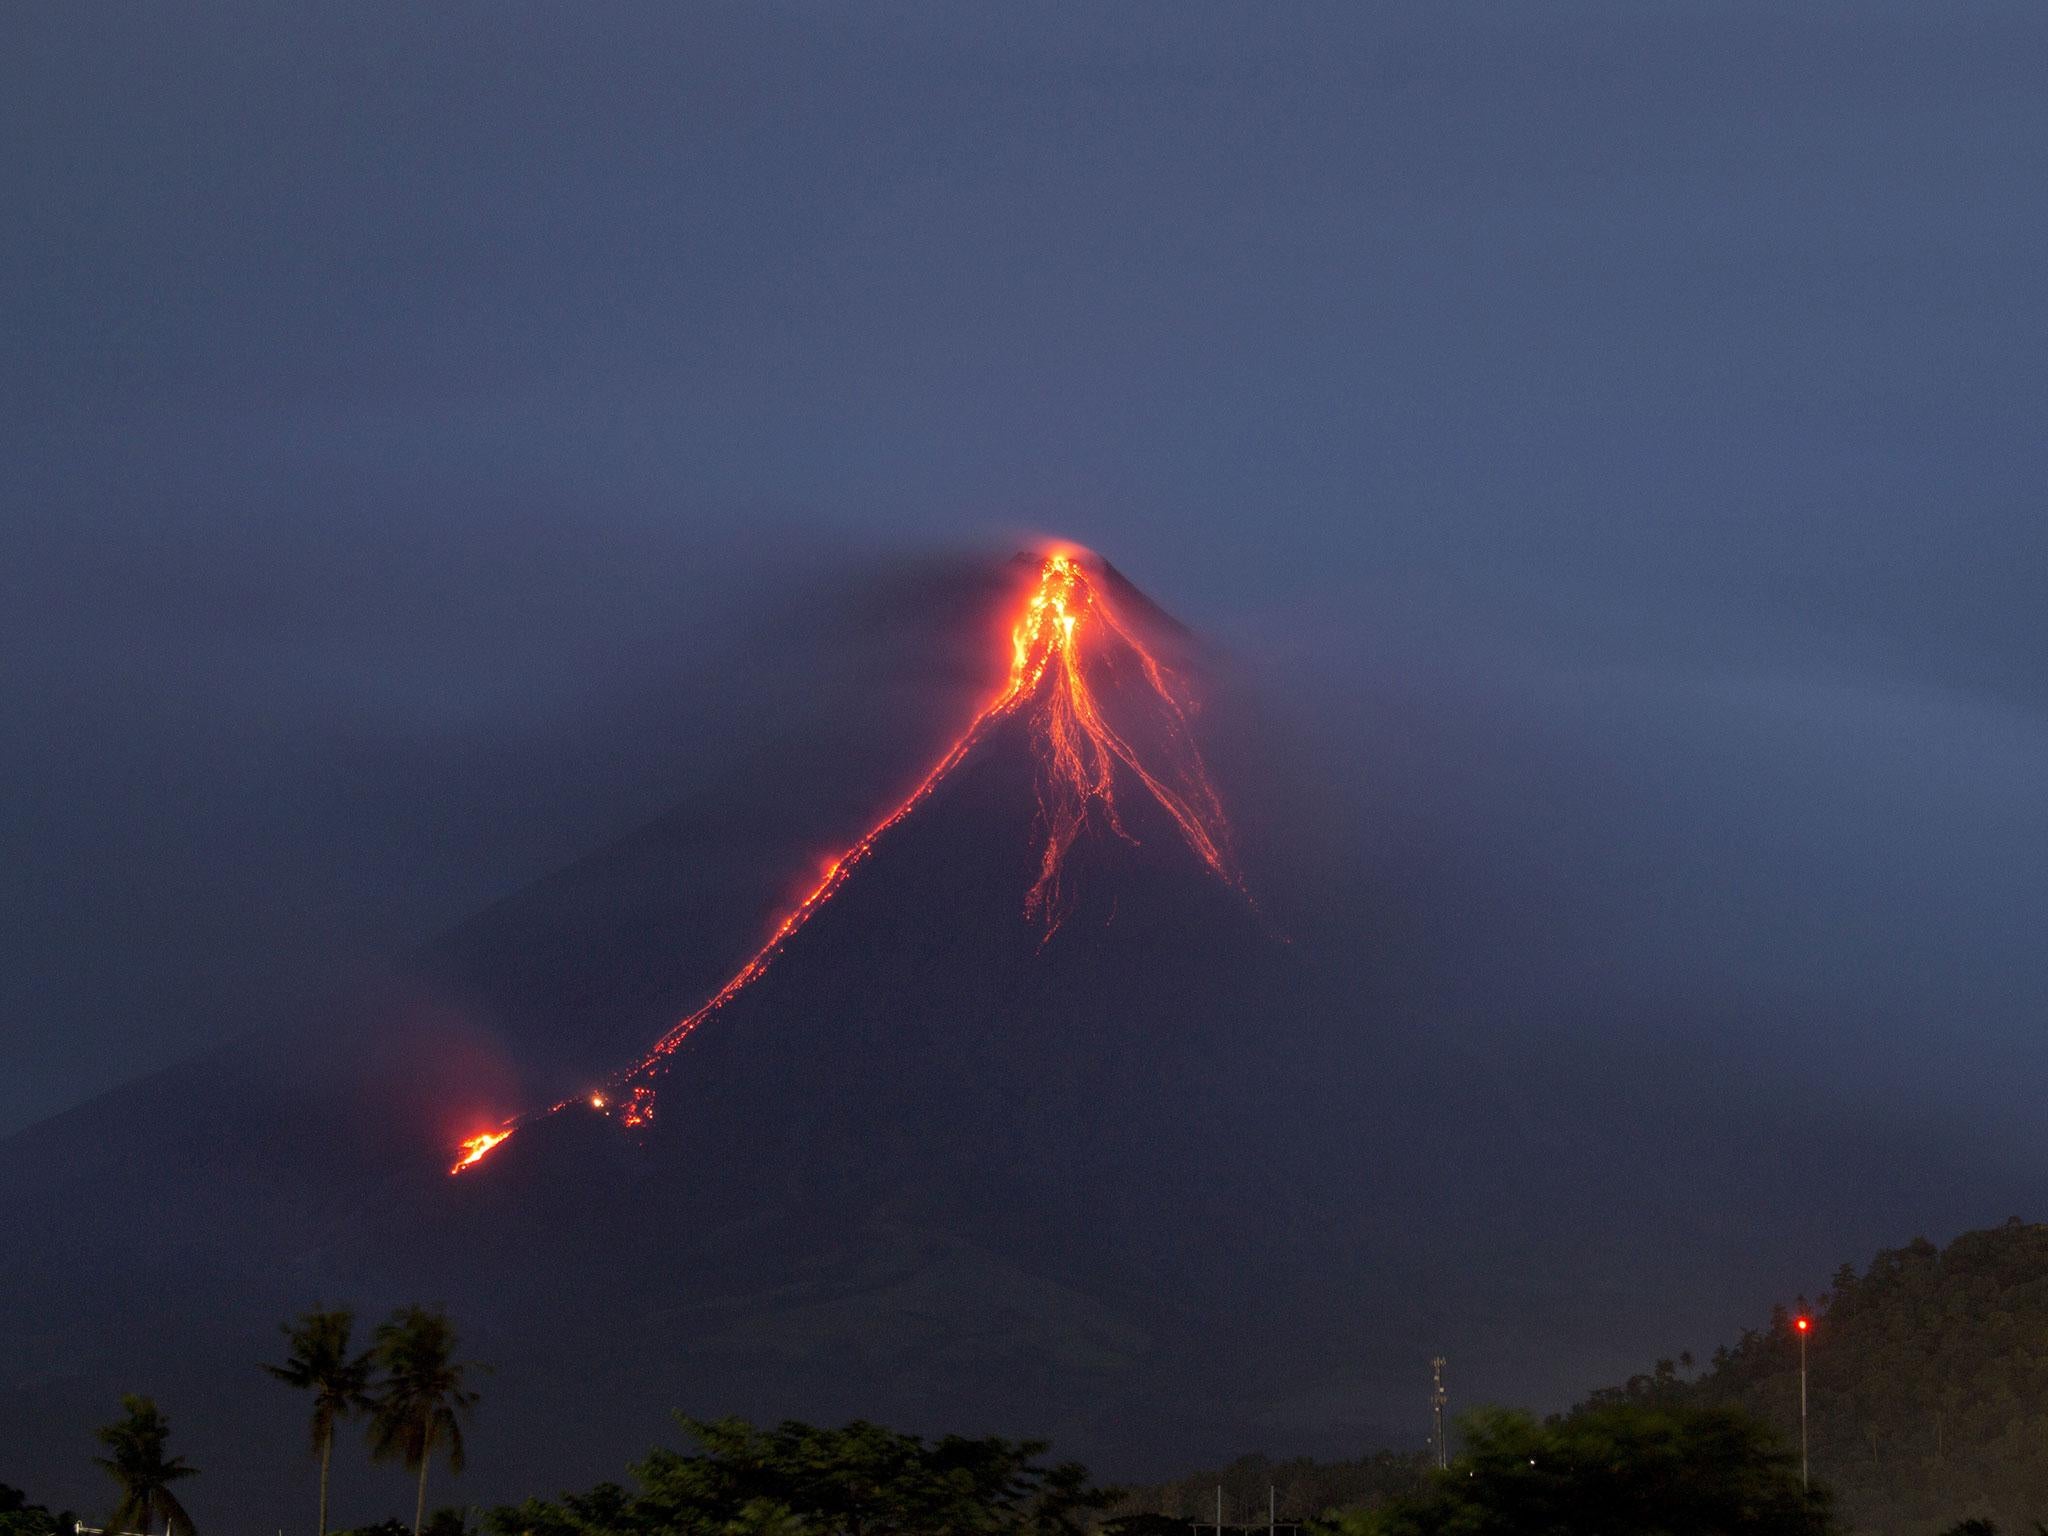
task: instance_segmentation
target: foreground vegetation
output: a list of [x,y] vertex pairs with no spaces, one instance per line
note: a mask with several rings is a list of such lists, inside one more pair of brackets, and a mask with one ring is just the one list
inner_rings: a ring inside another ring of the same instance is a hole
[[[318,1536],[326,1536],[330,1469],[337,1425],[354,1416],[365,1417],[372,1459],[400,1461],[418,1477],[411,1536],[464,1536],[462,1518],[444,1511],[430,1527],[425,1520],[427,1473],[437,1453],[455,1473],[464,1465],[463,1420],[478,1399],[467,1383],[478,1367],[455,1360],[457,1336],[445,1314],[416,1306],[400,1308],[375,1331],[371,1347],[358,1352],[353,1346],[353,1313],[315,1308],[283,1327],[289,1349],[284,1363],[262,1367],[271,1377],[311,1395],[310,1448],[319,1465]],[[151,1397],[129,1394],[121,1399],[122,1416],[96,1433],[107,1454],[94,1459],[116,1485],[114,1505],[103,1521],[106,1532],[197,1536],[173,1485],[200,1471],[169,1451],[170,1422]],[[0,1484],[0,1536],[72,1536],[75,1516],[30,1503],[22,1491]],[[394,1521],[372,1529],[380,1536],[402,1536],[407,1528]]]
[[399,1461],[418,1478],[411,1536],[422,1536],[428,1470],[438,1450],[452,1472],[461,1472],[466,1455],[462,1421],[479,1399],[467,1382],[479,1367],[457,1361],[457,1333],[445,1314],[415,1305],[401,1308],[376,1330],[372,1347],[359,1353],[353,1347],[353,1312],[314,1308],[283,1328],[290,1350],[284,1363],[261,1367],[275,1379],[311,1394],[310,1449],[320,1464],[317,1536],[326,1536],[331,1458],[337,1424],[351,1416],[366,1416],[372,1459]]
[[1614,1402],[1546,1421],[1506,1410],[1480,1410],[1458,1422],[1462,1452],[1440,1473],[1425,1455],[1384,1453],[1352,1463],[1274,1462],[1246,1457],[1223,1472],[1125,1495],[1112,1536],[1184,1536],[1192,1522],[1212,1521],[1215,1490],[1225,1489],[1227,1510],[1259,1513],[1252,1526],[1262,1525],[1269,1486],[1284,1520],[1304,1520],[1317,1536],[1696,1536],[1740,1532],[1747,1536],[1827,1536],[1836,1531],[1824,1492],[1803,1490],[1796,1459],[1768,1426],[1740,1411]]
[[1091,1484],[1077,1463],[1043,1464],[1044,1443],[950,1436],[931,1441],[861,1422],[830,1430],[793,1422],[763,1431],[739,1419],[678,1420],[700,1448],[693,1452],[658,1450],[632,1469],[636,1490],[606,1483],[588,1492],[495,1510],[488,1521],[496,1536],[826,1536],[895,1536],[899,1533],[987,1533],[991,1536],[1075,1536],[1090,1529],[1112,1496]]
[[[444,1511],[425,1527],[426,1536],[1092,1536],[1184,1536],[1187,1517],[1134,1510],[1108,1516],[1116,1495],[1094,1484],[1079,1464],[1045,1462],[1043,1443],[954,1436],[928,1440],[859,1421],[834,1430],[790,1421],[766,1430],[740,1420],[678,1420],[693,1448],[657,1450],[630,1470],[631,1482],[496,1508],[475,1528],[462,1512]],[[1387,1482],[1302,1521],[1311,1536],[1843,1536],[1825,1490],[1805,1488],[1796,1458],[1767,1425],[1735,1408],[1608,1400],[1547,1421],[1505,1410],[1484,1410],[1460,1421],[1463,1450],[1443,1471],[1386,1465]],[[168,1487],[194,1472],[165,1451],[162,1419],[144,1399],[130,1398],[128,1417],[102,1434],[109,1468],[119,1465],[123,1503],[110,1529],[189,1536],[191,1527]],[[69,1519],[28,1504],[18,1491],[0,1486],[0,1536],[68,1536]],[[408,1526],[393,1519],[346,1536],[407,1536]],[[1954,1526],[1949,1536],[1997,1536],[1987,1521]]]
[[1420,1492],[1395,1498],[1376,1509],[1339,1513],[1327,1523],[1340,1536],[1706,1536],[1829,1536],[1836,1531],[1824,1490],[1803,1488],[1797,1461],[1764,1424],[1729,1409],[1655,1408],[1621,1404],[1588,1409],[1545,1423],[1521,1412],[1484,1411],[1461,1421],[1466,1450]]
[[[951,1436],[930,1440],[859,1421],[833,1430],[790,1421],[766,1430],[736,1419],[679,1421],[691,1448],[656,1450],[630,1470],[631,1481],[495,1509],[483,1519],[487,1536],[1088,1536],[1148,1536],[1187,1532],[1188,1522],[1157,1513],[1105,1517],[1114,1499],[1077,1464],[1046,1462],[1043,1443]],[[1834,1536],[1824,1496],[1802,1491],[1795,1464],[1765,1426],[1733,1410],[1621,1404],[1598,1407],[1549,1423],[1502,1411],[1473,1417],[1464,1424],[1466,1450],[1447,1471],[1406,1476],[1397,1492],[1374,1491],[1366,1503],[1327,1509],[1313,1523],[1319,1536],[1704,1536]],[[140,1437],[141,1456],[123,1495],[129,1518],[113,1530],[191,1530],[174,1504],[148,1503],[168,1484],[190,1474],[153,1434]],[[427,1536],[475,1536],[461,1515],[444,1511]],[[39,1521],[18,1528],[0,1525],[0,1536],[50,1536],[45,1511]],[[349,1536],[405,1536],[406,1527],[393,1520]],[[161,1428],[161,1420],[137,1415],[133,1424]]]
[[[1550,1421],[1494,1410],[1462,1421],[1463,1452],[1444,1473],[1414,1455],[1383,1453],[1339,1464],[1247,1458],[1221,1471],[1114,1497],[1073,1463],[1045,1464],[1043,1444],[951,1436],[929,1441],[860,1422],[832,1430],[793,1422],[763,1430],[737,1420],[682,1421],[694,1449],[656,1451],[631,1470],[631,1481],[493,1510],[477,1528],[466,1511],[426,1512],[429,1468],[461,1469],[465,1420],[477,1397],[447,1317],[417,1307],[400,1309],[359,1349],[350,1312],[317,1308],[285,1326],[286,1358],[263,1369],[308,1396],[308,1448],[320,1468],[316,1532],[326,1536],[328,1475],[341,1426],[360,1419],[373,1457],[397,1460],[417,1476],[411,1524],[394,1518],[352,1536],[662,1536],[1043,1536],[1101,1530],[1108,1536],[1169,1536],[1212,1518],[1217,1483],[1241,1520],[1278,1488],[1281,1517],[1329,1536],[1686,1536],[1735,1531],[1760,1536],[1991,1536],[2048,1536],[2048,1365],[2048,1228],[2012,1222],[1938,1249],[1922,1240],[1880,1255],[1863,1273],[1845,1265],[1808,1308],[1809,1426],[1814,1493],[1803,1490],[1789,1446],[1797,1443],[1798,1343],[1786,1306],[1698,1369],[1682,1354]],[[111,1477],[107,1529],[194,1536],[179,1491],[198,1472],[172,1451],[169,1421],[151,1398],[132,1395],[100,1434],[99,1464]],[[0,1536],[70,1536],[73,1519],[0,1484]]]
[[[1245,1455],[1221,1468],[1196,1472],[1163,1484],[1125,1490],[1112,1511],[1126,1532],[1183,1530],[1192,1523],[1214,1523],[1218,1490],[1222,1491],[1226,1522],[1243,1523],[1251,1515],[1263,1521],[1270,1497],[1285,1519],[1293,1520],[1331,1510],[1375,1508],[1389,1499],[1422,1491],[1434,1464],[1426,1452],[1399,1452],[1381,1450],[1354,1460],[1321,1462],[1306,1458],[1275,1460],[1263,1455]],[[1139,1516],[1157,1516],[1156,1522],[1140,1523]]]
[[77,1516],[70,1511],[53,1511],[42,1505],[31,1502],[24,1490],[0,1483],[0,1536],[61,1536],[71,1536]]
[[[792,1423],[764,1432],[735,1419],[710,1423],[681,1420],[701,1448],[694,1452],[659,1451],[633,1470],[636,1490],[609,1483],[583,1494],[499,1509],[488,1520],[494,1536],[1076,1536],[1095,1528],[1112,1499],[1075,1464],[1041,1465],[1042,1445],[949,1437],[932,1443],[859,1422],[835,1431]],[[1766,1427],[1733,1410],[1647,1408],[1621,1403],[1545,1424],[1525,1415],[1495,1411],[1465,1421],[1466,1452],[1446,1471],[1411,1480],[1408,1490],[1361,1508],[1327,1511],[1314,1524],[1326,1536],[1714,1536],[1833,1536],[1824,1494],[1802,1490],[1796,1464]],[[1108,1536],[1186,1532],[1188,1522],[1160,1513],[1126,1513],[1101,1524]]]

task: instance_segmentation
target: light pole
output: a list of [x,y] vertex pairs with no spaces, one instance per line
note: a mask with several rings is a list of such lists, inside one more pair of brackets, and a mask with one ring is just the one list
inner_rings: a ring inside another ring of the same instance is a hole
[[1803,1314],[1795,1319],[1794,1325],[1799,1341],[1800,1369],[1800,1439],[1802,1491],[1809,1489],[1807,1416],[1807,1340],[1812,1320]]

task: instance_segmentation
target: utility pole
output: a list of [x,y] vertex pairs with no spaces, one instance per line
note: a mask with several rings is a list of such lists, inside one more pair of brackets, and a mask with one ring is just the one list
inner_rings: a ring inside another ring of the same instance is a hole
[[1448,1466],[1447,1446],[1445,1438],[1444,1413],[1448,1398],[1443,1378],[1443,1372],[1447,1362],[1443,1356],[1432,1357],[1433,1387],[1431,1399],[1433,1415],[1433,1437],[1436,1455],[1436,1465],[1440,1470]]
[[1809,1489],[1808,1444],[1807,1341],[1811,1325],[1811,1319],[1803,1314],[1796,1318],[1794,1326],[1799,1340],[1800,1368],[1800,1443],[1802,1491]]

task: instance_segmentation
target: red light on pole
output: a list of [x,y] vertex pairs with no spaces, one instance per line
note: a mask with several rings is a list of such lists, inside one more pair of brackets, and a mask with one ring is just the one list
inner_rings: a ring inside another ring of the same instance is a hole
[[1800,1404],[1800,1446],[1802,1485],[1803,1490],[1809,1486],[1808,1462],[1807,1403],[1807,1339],[1811,1326],[1811,1318],[1802,1314],[1795,1319],[1794,1326],[1799,1338]]

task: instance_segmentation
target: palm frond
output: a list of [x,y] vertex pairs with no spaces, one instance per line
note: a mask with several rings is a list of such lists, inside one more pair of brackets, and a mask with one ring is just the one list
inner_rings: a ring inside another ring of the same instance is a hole
[[346,1309],[323,1309],[318,1303],[294,1322],[279,1325],[289,1344],[289,1354],[282,1364],[263,1364],[262,1369],[284,1384],[313,1393],[314,1400],[309,1429],[310,1451],[317,1458],[331,1443],[335,1422],[367,1407],[374,1351],[355,1352],[352,1347],[354,1314]]
[[418,1469],[445,1444],[451,1469],[460,1470],[465,1458],[460,1419],[474,1407],[478,1394],[466,1386],[466,1373],[478,1368],[455,1360],[456,1334],[445,1314],[415,1306],[401,1309],[377,1329],[375,1355],[382,1376],[371,1398],[369,1436],[373,1459],[402,1461],[409,1469]]
[[169,1536],[194,1536],[195,1528],[191,1518],[178,1499],[166,1488],[159,1488],[156,1497],[159,1511],[165,1519]]

